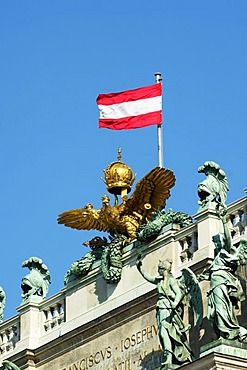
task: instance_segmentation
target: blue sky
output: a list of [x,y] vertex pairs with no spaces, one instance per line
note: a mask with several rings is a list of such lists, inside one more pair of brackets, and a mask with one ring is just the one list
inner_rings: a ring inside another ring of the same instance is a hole
[[132,167],[139,180],[157,165],[157,131],[155,126],[129,131],[114,131],[98,128],[98,111],[95,101],[98,94],[137,88],[155,83],[154,72],[161,72],[163,76],[163,128],[164,166],[173,170],[177,179],[166,207],[194,215],[198,208],[197,184],[205,178],[196,171],[206,160],[215,160],[226,173],[229,181],[227,204],[245,195],[243,189],[247,187],[246,176],[247,67],[247,2],[243,0],[152,0],[121,1],[51,0],[0,1],[0,35],[1,39],[0,74],[0,171],[1,175],[0,188],[1,222],[0,227],[1,257],[1,274],[0,283],[7,295],[5,319],[15,315],[21,300],[21,280],[29,271],[21,267],[22,262],[32,256],[39,256],[49,268],[52,281],[48,296],[55,294],[63,287],[63,278],[71,264],[87,252],[82,242],[98,235],[97,231],[76,231],[57,224],[56,220],[59,213],[74,208],[80,208],[90,201],[96,209],[101,207],[101,197],[106,191],[101,177],[106,166],[116,160],[118,146],[123,148],[123,161]]

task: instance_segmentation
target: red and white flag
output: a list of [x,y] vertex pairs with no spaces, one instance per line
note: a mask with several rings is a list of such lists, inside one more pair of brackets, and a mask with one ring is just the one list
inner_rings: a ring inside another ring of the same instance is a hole
[[100,112],[99,125],[100,128],[106,128],[116,130],[141,128],[143,127],[162,123],[162,82],[153,85],[132,90],[128,90],[123,92],[104,94],[99,95],[96,100]]

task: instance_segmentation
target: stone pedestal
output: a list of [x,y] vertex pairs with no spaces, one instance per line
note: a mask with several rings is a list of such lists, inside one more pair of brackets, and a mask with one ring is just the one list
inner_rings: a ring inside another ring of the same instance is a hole
[[27,302],[27,303],[23,304],[17,308],[20,314],[20,340],[30,349],[36,348],[39,342],[41,331],[41,319],[39,306],[40,302],[36,302],[35,297],[34,299]]
[[213,342],[209,343],[201,348],[200,358],[190,364],[180,367],[181,370],[243,370],[247,370],[247,343],[242,343],[234,341],[229,341],[222,339],[220,339]]
[[[247,370],[247,343],[243,343],[221,339],[220,339],[213,342],[209,343],[201,348],[200,358],[189,364],[182,366],[177,369],[182,370]],[[155,370],[163,370],[162,366],[154,369]]]

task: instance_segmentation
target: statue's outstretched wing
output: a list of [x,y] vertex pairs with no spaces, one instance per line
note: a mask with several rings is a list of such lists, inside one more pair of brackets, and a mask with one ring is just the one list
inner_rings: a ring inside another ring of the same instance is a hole
[[123,214],[133,214],[133,212],[137,212],[138,214],[142,215],[143,222],[149,221],[151,218],[152,212],[157,212],[160,207],[165,207],[166,201],[170,196],[170,190],[175,184],[175,176],[171,170],[159,167],[157,167],[152,170],[144,177],[137,183],[135,191],[123,206]]
[[59,224],[64,224],[65,226],[79,230],[88,230],[95,229],[101,231],[109,231],[107,226],[102,219],[101,210],[95,210],[91,204],[87,204],[84,208],[75,209],[63,212],[59,215],[57,220]]
[[180,280],[180,285],[185,294],[188,298],[188,301],[190,308],[191,306],[196,317],[196,324],[199,329],[201,328],[203,316],[203,307],[201,290],[197,279],[195,274],[188,268],[183,268],[182,271],[182,276]]

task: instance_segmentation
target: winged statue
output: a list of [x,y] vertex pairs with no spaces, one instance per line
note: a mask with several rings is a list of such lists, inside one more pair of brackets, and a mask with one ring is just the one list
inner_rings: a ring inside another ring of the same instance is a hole
[[[175,185],[175,176],[171,170],[159,167],[153,169],[137,183],[135,190],[130,197],[127,196],[135,177],[130,167],[120,161],[118,156],[118,161],[111,163],[105,171],[105,182],[107,186],[107,190],[115,196],[114,206],[110,204],[110,197],[105,195],[101,198],[102,202],[102,209],[95,209],[91,203],[88,203],[82,208],[70,210],[62,213],[58,216],[58,223],[79,230],[89,230],[94,229],[99,231],[108,232],[112,236],[124,235],[130,241],[136,238],[135,232],[139,226],[150,221],[153,212],[157,212],[160,208],[164,208],[167,200],[170,196],[170,189]],[[122,201],[120,205],[118,198],[120,194]]]
[[158,268],[158,276],[153,276],[143,269],[142,264],[142,258],[139,254],[136,263],[137,268],[140,273],[148,282],[156,285],[157,289],[157,295],[156,316],[158,328],[158,334],[161,346],[163,350],[163,356],[164,360],[161,369],[175,369],[194,360],[194,356],[189,343],[186,333],[191,329],[191,325],[185,323],[183,315],[185,305],[192,307],[194,313],[196,317],[198,330],[202,329],[201,328],[203,313],[202,297],[200,287],[197,279],[194,273],[188,268],[182,269],[182,275],[180,279],[175,278],[171,272],[172,264],[172,260],[159,261]]

